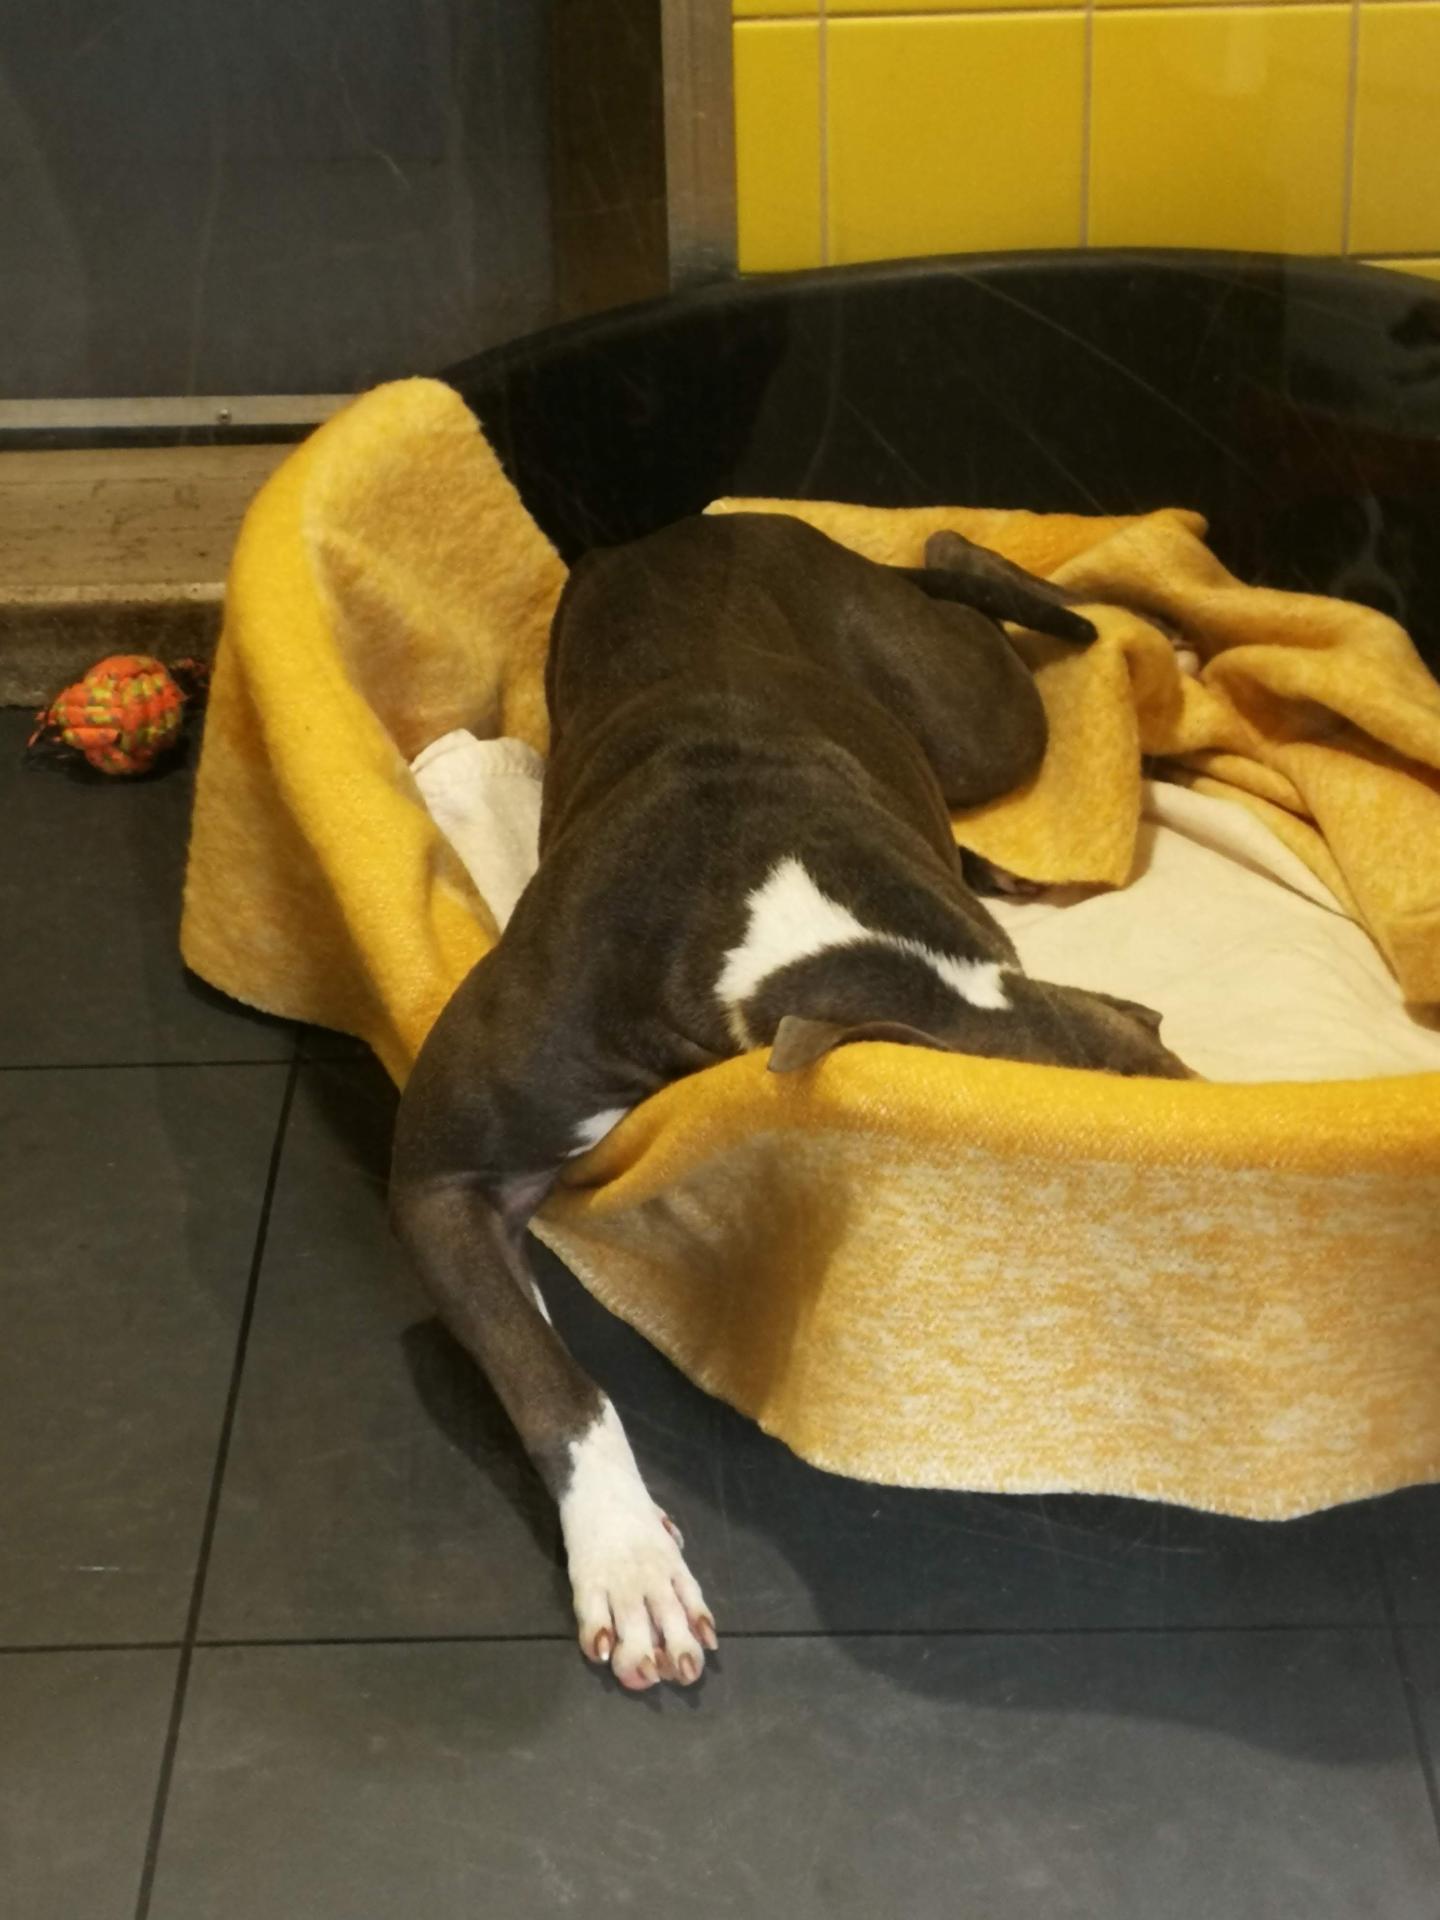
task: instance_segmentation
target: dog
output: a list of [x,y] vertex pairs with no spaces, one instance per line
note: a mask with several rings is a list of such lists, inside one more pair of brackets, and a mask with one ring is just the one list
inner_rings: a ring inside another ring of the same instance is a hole
[[631,1690],[699,1680],[717,1631],[674,1524],[649,1496],[614,1407],[561,1344],[525,1265],[525,1227],[564,1168],[660,1086],[751,1048],[768,1048],[773,1071],[801,1071],[841,1044],[879,1039],[1120,1074],[1189,1075],[1159,1038],[1159,1015],[1128,1001],[1034,981],[967,879],[949,815],[1008,793],[1035,775],[1047,745],[1044,713],[1033,678],[997,623],[1004,619],[1083,645],[1095,632],[1061,591],[949,532],[933,536],[918,570],[875,565],[791,516],[741,514],[694,518],[578,562],[555,613],[545,682],[554,738],[543,791],[539,866],[496,947],[466,976],[429,1035],[401,1100],[394,1146],[390,1208],[399,1238],[446,1324],[484,1370],[558,1506],[582,1650]]

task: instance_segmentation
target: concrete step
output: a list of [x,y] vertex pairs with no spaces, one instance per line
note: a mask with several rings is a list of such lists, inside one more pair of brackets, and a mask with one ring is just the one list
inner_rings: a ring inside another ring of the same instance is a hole
[[106,653],[145,652],[167,660],[212,654],[218,632],[225,571],[243,513],[264,480],[291,448],[286,444],[0,452],[0,705],[40,706]]

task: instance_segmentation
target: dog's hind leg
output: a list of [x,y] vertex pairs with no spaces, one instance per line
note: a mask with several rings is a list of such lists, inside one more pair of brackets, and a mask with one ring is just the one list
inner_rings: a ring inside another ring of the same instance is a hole
[[1036,775],[1048,744],[1045,712],[1033,674],[996,623],[974,608],[933,598],[915,599],[904,620],[875,627],[871,640],[875,659],[882,664],[869,683],[876,697],[908,728],[922,748],[951,810],[979,806],[1019,787]]

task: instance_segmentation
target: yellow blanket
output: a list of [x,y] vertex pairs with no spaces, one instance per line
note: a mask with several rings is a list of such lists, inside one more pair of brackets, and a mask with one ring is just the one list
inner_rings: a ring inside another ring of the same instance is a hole
[[[842,1050],[806,1076],[768,1076],[755,1054],[665,1089],[589,1155],[547,1207],[540,1230],[589,1286],[693,1375],[820,1465],[874,1479],[1019,1491],[1068,1487],[1155,1496],[1242,1513],[1281,1516],[1440,1473],[1440,1082],[1433,1076],[1312,1086],[1211,1086],[1133,1081],[874,1046]],[[455,394],[416,380],[365,395],[298,448],[255,500],[236,550],[199,777],[181,942],[188,964],[227,993],[272,1012],[361,1034],[401,1083],[430,1022],[495,932],[486,908],[426,813],[406,762],[452,726],[546,744],[540,670],[562,571]],[[1181,629],[1206,662],[1198,682],[1178,674],[1169,642],[1142,619],[1099,606],[1100,640],[1082,653],[1028,640],[1051,722],[1051,752],[1032,788],[956,823],[965,843],[1035,878],[1125,881],[1136,837],[1141,753],[1180,756],[1192,779],[1261,811],[1368,927],[1414,1001],[1440,1001],[1440,693],[1397,626],[1364,608],[1240,586],[1206,551],[1197,518],[1173,511],[1122,521],[956,509],[898,512],[813,504],[793,509],[873,556],[916,563],[926,532],[945,524],[1092,595],[1138,599]]]

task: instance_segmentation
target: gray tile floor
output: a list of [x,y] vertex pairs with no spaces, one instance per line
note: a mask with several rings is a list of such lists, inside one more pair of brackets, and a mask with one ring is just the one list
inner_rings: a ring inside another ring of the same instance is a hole
[[1440,1493],[1424,1489],[1284,1527],[1259,1526],[1115,1500],[1021,1500],[881,1491],[814,1473],[686,1382],[537,1254],[556,1320],[618,1399],[658,1494],[681,1518],[726,1640],[698,1694],[625,1698],[572,1647],[553,1520],[491,1397],[398,1268],[384,1229],[383,1176],[394,1096],[355,1048],[251,1017],[184,978],[174,948],[189,776],[115,786],[20,770],[24,716],[0,715],[0,1186],[9,1255],[0,1265],[0,1910],[31,1920],[413,1920],[414,1915],[621,1916],[682,1902],[688,1916],[1160,1920],[1440,1920],[1440,1859],[1432,1753],[1440,1748]]

